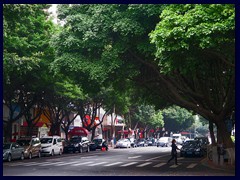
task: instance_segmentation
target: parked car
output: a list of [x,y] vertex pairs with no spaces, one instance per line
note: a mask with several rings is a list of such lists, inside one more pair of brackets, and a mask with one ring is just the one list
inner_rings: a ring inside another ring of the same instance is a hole
[[183,143],[182,148],[180,150],[180,154],[181,158],[183,156],[193,156],[191,157],[197,156],[202,157],[204,153],[203,149],[202,149],[201,145],[198,141],[194,140],[187,140],[187,141]]
[[71,137],[69,142],[66,143],[64,148],[64,152],[71,152],[75,153],[77,151],[80,153],[85,152],[89,152],[90,150],[90,142],[87,137],[79,136],[75,136]]
[[93,141],[89,143],[90,152],[91,151],[96,151],[97,147],[98,147],[97,143],[96,143]]
[[125,138],[126,139],[119,139],[117,142],[115,147],[118,148],[130,148],[131,147],[131,143],[129,139]]
[[53,156],[58,154],[61,155],[62,155],[63,149],[63,144],[61,139],[60,136],[45,136],[40,139],[41,145],[41,155],[49,155]]
[[19,138],[16,142],[20,145],[24,147],[24,154],[25,158],[27,158],[31,159],[33,157],[39,157],[40,159],[41,155],[41,143],[39,138],[37,137],[23,137]]
[[131,146],[132,147],[134,148],[137,147],[137,140],[134,138],[126,138],[130,140]]
[[154,138],[150,138],[148,139],[147,140],[147,145],[149,146],[153,146],[155,141]]
[[102,147],[103,147],[107,148],[105,149],[108,150],[108,144],[106,140],[104,139],[93,139],[93,140],[90,144],[90,149],[91,151],[95,151],[96,149],[100,149],[101,151]]
[[158,141],[157,142],[157,147],[161,146],[162,147],[166,146],[164,147],[170,147],[172,143],[172,138],[170,137],[160,137]]
[[202,148],[206,154],[207,150],[207,145],[209,145],[209,141],[208,137],[196,137],[193,139],[199,141],[202,147]]
[[146,140],[142,138],[143,139],[138,139],[137,142],[137,146],[140,147],[140,146],[144,147],[148,146],[147,141]]
[[4,143],[3,146],[3,161],[9,161],[9,162],[13,160],[14,159],[19,159],[23,160],[24,158],[24,147],[20,146],[18,143],[14,142],[10,142],[8,143]]

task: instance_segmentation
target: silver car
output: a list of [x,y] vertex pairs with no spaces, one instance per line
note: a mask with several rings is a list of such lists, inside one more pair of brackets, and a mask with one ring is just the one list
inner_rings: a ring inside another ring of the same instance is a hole
[[3,146],[3,161],[9,161],[9,162],[13,159],[19,159],[23,160],[24,158],[24,147],[20,146],[18,143],[14,142],[10,142],[8,143],[4,143]]

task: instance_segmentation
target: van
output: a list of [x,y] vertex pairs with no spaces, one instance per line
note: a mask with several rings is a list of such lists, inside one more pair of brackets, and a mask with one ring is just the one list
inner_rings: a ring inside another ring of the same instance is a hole
[[45,136],[40,139],[41,143],[41,154],[44,155],[48,155],[52,156],[57,155],[57,154],[62,155],[63,149],[63,144],[60,136]]
[[161,146],[162,147],[166,146],[164,147],[170,147],[172,143],[172,138],[170,137],[161,137],[157,142],[157,147]]
[[17,140],[17,142],[18,144],[24,147],[24,157],[27,158],[32,159],[32,157],[39,157],[40,159],[41,155],[41,143],[39,138],[37,137],[22,137]]
[[183,142],[181,134],[174,134],[173,133],[172,138],[175,139],[177,144],[182,144]]

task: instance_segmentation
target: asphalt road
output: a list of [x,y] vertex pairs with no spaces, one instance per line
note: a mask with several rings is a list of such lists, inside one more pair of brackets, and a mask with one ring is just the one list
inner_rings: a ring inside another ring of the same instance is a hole
[[92,151],[88,153],[84,153],[64,154],[61,156],[46,157],[20,160],[16,160],[11,162],[3,162],[3,176],[234,176],[236,172],[230,172],[217,169],[204,165],[203,158],[194,158],[178,157],[178,165],[174,165],[174,160],[168,164],[166,163],[170,156],[171,147],[162,147],[150,146],[148,147],[142,147],[126,149],[109,149],[109,151]]

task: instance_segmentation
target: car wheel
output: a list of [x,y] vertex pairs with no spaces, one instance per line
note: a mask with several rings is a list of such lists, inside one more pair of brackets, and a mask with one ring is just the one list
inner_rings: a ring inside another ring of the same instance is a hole
[[54,150],[51,151],[51,156],[54,156]]
[[24,153],[21,153],[21,155],[20,159],[23,160],[24,160]]
[[30,151],[29,155],[29,159],[32,159],[32,153]]
[[62,149],[60,149],[59,154],[61,157],[62,153]]
[[8,159],[7,157],[8,162],[12,161],[12,157],[11,154],[8,154]]
[[38,157],[41,158],[41,152],[39,150],[38,155]]
[[83,153],[83,151],[82,147],[79,147],[79,153]]

